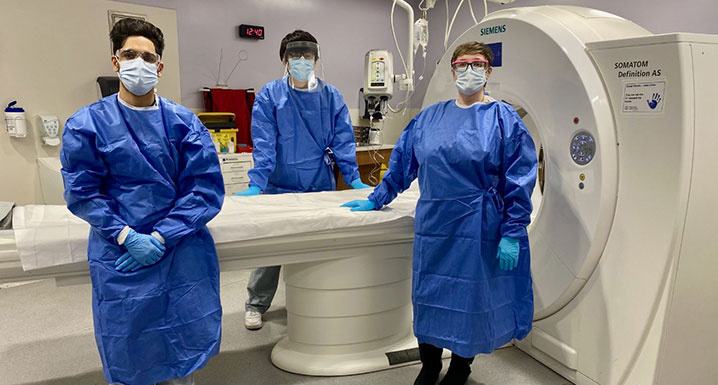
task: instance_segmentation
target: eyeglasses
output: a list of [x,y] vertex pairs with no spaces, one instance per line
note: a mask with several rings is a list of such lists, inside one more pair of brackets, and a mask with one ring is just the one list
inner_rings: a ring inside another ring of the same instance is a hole
[[464,60],[457,60],[451,63],[452,68],[458,73],[462,73],[466,71],[470,66],[474,70],[478,69],[482,69],[486,70],[489,66],[489,62],[484,59],[466,59]]
[[287,52],[287,57],[290,59],[298,59],[302,57],[303,57],[308,60],[315,60],[316,56],[313,52]]
[[155,64],[162,60],[160,56],[152,52],[139,52],[132,49],[121,49],[116,52],[116,56],[119,60],[123,61],[128,60],[133,60],[140,56],[145,62],[151,64]]

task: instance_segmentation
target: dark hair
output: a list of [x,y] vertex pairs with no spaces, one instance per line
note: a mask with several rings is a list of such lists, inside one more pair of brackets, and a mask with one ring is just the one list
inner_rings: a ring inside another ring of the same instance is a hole
[[453,63],[460,56],[468,54],[479,54],[485,57],[488,61],[490,66],[492,66],[494,58],[493,52],[491,50],[486,44],[475,41],[470,41],[461,44],[457,46],[452,56],[451,62]]
[[280,60],[283,60],[286,49],[287,44],[291,42],[300,41],[307,41],[315,43],[318,43],[315,37],[308,32],[301,30],[296,30],[293,32],[288,34],[282,39],[279,52]]
[[110,37],[112,42],[113,54],[123,46],[127,38],[131,36],[141,36],[151,40],[154,45],[156,53],[161,56],[165,45],[162,31],[151,23],[141,20],[130,18],[124,18],[117,22],[113,27],[110,33]]

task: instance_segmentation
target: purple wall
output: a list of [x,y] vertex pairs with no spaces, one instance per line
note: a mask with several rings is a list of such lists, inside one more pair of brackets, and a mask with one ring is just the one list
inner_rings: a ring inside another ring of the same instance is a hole
[[[177,9],[182,100],[186,107],[197,108],[204,106],[198,88],[215,85],[219,61],[220,49],[224,48],[224,59],[222,65],[222,81],[228,75],[236,61],[239,50],[245,49],[249,55],[248,61],[241,63],[227,83],[233,88],[254,88],[258,90],[266,83],[280,77],[284,72],[279,56],[280,41],[288,33],[296,29],[305,29],[316,37],[321,47],[327,81],[337,87],[344,96],[349,108],[358,108],[358,89],[363,85],[364,54],[371,49],[384,47],[395,51],[390,26],[389,13],[392,2],[387,0],[225,0],[187,1],[159,0],[127,0],[125,2]],[[266,30],[266,39],[257,41],[240,39],[237,34],[238,24],[263,25]],[[395,21],[400,45],[406,34],[406,14],[397,6]]]
[[[718,24],[715,19],[718,15],[718,2],[714,0],[685,0],[681,1],[661,0],[584,0],[580,1],[562,0],[518,0],[513,4],[502,6],[495,4],[489,4],[489,12],[505,8],[521,6],[556,5],[572,5],[593,8],[612,13],[630,20],[655,33],[686,32],[718,34]],[[467,23],[463,25],[467,27],[471,24]],[[479,3],[474,0],[473,4]],[[481,10],[483,13],[483,4]]]
[[[350,109],[357,107],[357,91],[362,85],[364,55],[370,48],[389,48],[395,56],[395,73],[401,73],[398,55],[393,43],[389,21],[392,0],[215,0],[193,1],[157,0],[125,0],[128,2],[177,9],[181,73],[182,103],[189,107],[202,107],[199,87],[215,85],[220,48],[224,48],[224,60],[222,64],[223,80],[235,63],[237,53],[241,48],[249,52],[249,60],[240,64],[228,83],[233,88],[258,88],[281,75],[283,70],[278,57],[278,48],[283,35],[297,28],[308,30],[318,38],[324,59],[326,79],[340,89]],[[565,4],[589,7],[613,13],[631,20],[655,33],[680,32],[718,33],[718,0],[667,1],[647,0],[518,0],[512,4],[504,6],[489,3],[489,12],[510,7]],[[430,41],[424,77],[412,99],[412,107],[420,107],[426,86],[443,52],[445,15],[444,0],[438,0],[434,9],[429,11]],[[243,23],[264,25],[267,31],[264,41],[252,41],[237,38],[236,26]],[[454,25],[449,43],[473,24],[466,0]],[[404,47],[406,32],[405,12],[397,7],[395,21],[400,47]],[[472,0],[477,19],[483,18],[483,1]],[[415,60],[415,72],[420,73],[424,61],[418,54]],[[449,0],[452,15],[459,0]],[[410,0],[416,10],[417,0]]]

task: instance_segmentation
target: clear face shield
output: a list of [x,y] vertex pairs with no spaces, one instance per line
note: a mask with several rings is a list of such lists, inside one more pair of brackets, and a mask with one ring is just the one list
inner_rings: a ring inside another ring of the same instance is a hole
[[296,85],[297,82],[308,82],[306,89],[313,90],[318,85],[317,76],[325,81],[324,70],[319,47],[317,43],[306,41],[295,41],[287,44],[283,59],[284,65],[284,75],[288,76],[290,85],[294,88],[304,88]]

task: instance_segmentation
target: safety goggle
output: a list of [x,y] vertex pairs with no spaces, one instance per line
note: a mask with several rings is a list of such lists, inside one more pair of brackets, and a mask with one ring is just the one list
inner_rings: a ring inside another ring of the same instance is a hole
[[140,56],[145,62],[151,64],[156,64],[162,59],[158,54],[151,52],[142,52],[136,51],[132,49],[119,49],[114,55],[121,61],[129,60],[133,60]]
[[478,69],[482,69],[486,70],[489,66],[488,60],[482,59],[464,59],[460,60],[457,60],[451,63],[451,67],[457,72],[465,72],[470,66],[473,70]]
[[315,42],[301,41],[297,41],[295,42],[291,42],[287,44],[285,52],[285,60],[294,59],[298,59],[302,57],[308,60],[317,60],[320,56],[319,46]]

